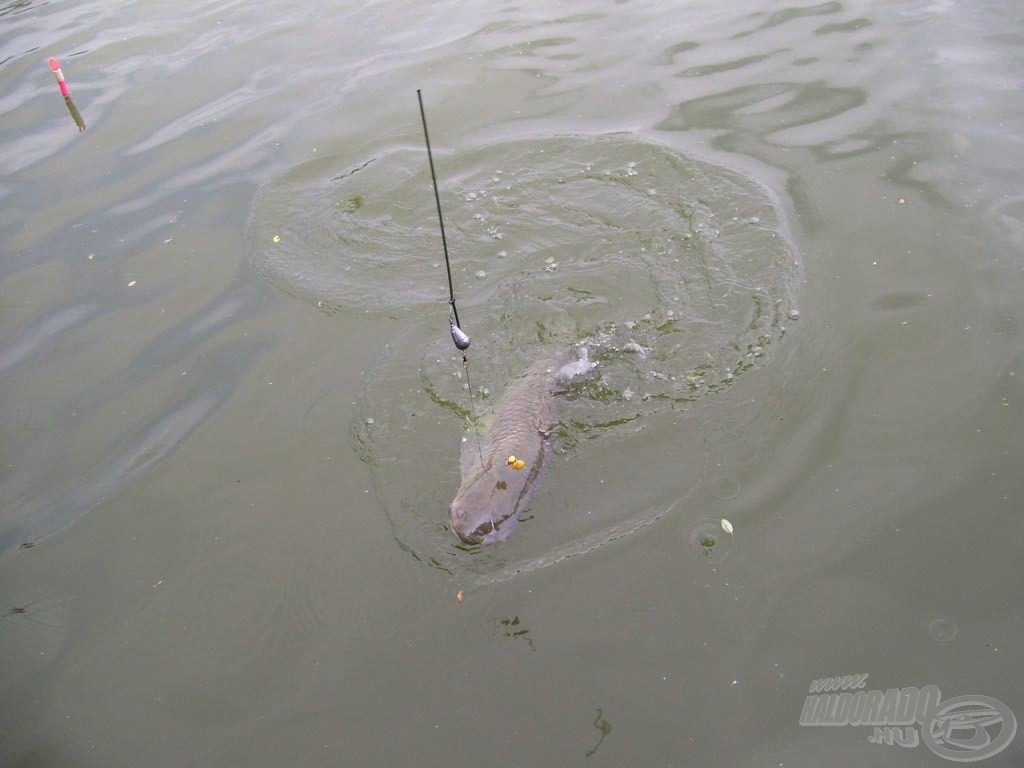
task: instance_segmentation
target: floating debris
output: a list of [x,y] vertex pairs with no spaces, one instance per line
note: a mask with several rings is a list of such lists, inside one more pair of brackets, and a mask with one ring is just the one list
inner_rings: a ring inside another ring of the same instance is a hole
[[625,344],[622,348],[623,353],[637,354],[642,358],[647,358],[647,351],[638,342],[633,341]]

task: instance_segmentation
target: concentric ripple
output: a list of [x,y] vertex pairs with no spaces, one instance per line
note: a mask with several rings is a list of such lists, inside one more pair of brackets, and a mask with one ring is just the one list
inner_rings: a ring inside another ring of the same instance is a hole
[[[774,199],[761,185],[746,176],[629,134],[602,136],[558,136],[492,144],[437,158],[461,321],[473,338],[469,372],[480,411],[536,356],[553,347],[585,346],[598,366],[563,394],[563,427],[552,472],[582,456],[598,461],[593,445],[615,441],[615,452],[639,450],[653,431],[650,414],[681,410],[763,362],[796,314],[793,302],[799,264]],[[458,482],[458,439],[470,413],[465,371],[446,334],[447,288],[424,150],[396,149],[370,157],[310,161],[264,189],[250,222],[255,265],[274,285],[325,310],[414,310],[407,332],[392,341],[360,395],[353,434],[358,450],[373,470],[377,494],[401,545],[419,559],[459,573],[471,556],[474,574],[495,567],[515,571],[506,556],[471,554],[456,546],[446,528],[446,507]],[[635,471],[617,478],[614,466],[602,481],[615,483],[617,503],[594,499],[585,522],[564,524],[535,535],[532,544],[508,543],[515,559],[541,563],[550,550],[563,559],[575,540],[600,541],[602,530],[632,530],[663,514],[671,497],[651,492]],[[541,507],[558,501],[542,493],[534,501],[535,516],[513,538],[527,540],[546,527]],[[677,499],[697,480],[666,465],[663,476]],[[615,466],[631,466],[631,456],[621,455]]]

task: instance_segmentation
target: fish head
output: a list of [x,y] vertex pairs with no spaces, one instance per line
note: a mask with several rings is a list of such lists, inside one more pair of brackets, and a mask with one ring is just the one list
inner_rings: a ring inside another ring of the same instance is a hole
[[466,544],[489,544],[506,539],[517,523],[520,510],[524,506],[534,473],[514,469],[507,465],[495,466],[489,464],[484,470],[476,473],[464,480],[449,508],[451,529]]

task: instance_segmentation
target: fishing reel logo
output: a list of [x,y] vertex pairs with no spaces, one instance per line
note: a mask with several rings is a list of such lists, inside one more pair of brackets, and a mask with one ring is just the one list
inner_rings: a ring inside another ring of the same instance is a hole
[[885,690],[864,690],[868,674],[863,674],[815,680],[811,685],[800,716],[800,724],[806,726],[864,725],[874,727],[868,742],[879,745],[915,747],[922,743],[938,756],[954,762],[974,762],[996,755],[1007,747],[1016,734],[1017,723],[1014,714],[1003,702],[988,696],[964,695],[942,700],[940,690],[934,685]]

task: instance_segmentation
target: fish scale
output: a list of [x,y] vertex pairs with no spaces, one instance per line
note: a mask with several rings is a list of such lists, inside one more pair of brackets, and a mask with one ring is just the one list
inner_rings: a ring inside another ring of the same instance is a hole
[[[573,357],[567,351],[539,359],[508,386],[496,405],[490,426],[479,434],[479,447],[474,433],[470,432],[462,443],[462,470],[461,485],[450,507],[452,529],[464,542],[476,544],[504,540],[515,526],[538,484],[548,457],[549,437],[557,422],[556,406],[557,370]],[[525,462],[521,469],[516,469],[507,462],[511,455]],[[485,463],[481,468],[481,454]]]

